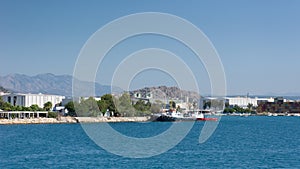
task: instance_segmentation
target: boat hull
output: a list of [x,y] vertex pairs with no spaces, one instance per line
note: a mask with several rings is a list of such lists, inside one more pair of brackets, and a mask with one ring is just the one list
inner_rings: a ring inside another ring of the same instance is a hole
[[197,118],[197,121],[218,121],[218,118]]
[[175,117],[163,115],[158,117],[157,118],[152,120],[152,121],[165,122],[183,121],[218,121],[218,118],[209,118],[203,117],[205,118],[188,117]]

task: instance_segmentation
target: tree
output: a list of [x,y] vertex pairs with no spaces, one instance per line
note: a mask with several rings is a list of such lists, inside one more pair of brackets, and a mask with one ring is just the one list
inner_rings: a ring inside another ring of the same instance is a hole
[[23,111],[23,107],[18,105],[16,106],[14,106],[14,110],[17,111]]
[[48,112],[48,117],[51,118],[57,118],[58,117],[58,113],[56,112]]
[[107,106],[107,109],[109,109],[109,111],[118,112],[118,110],[116,108],[114,98],[111,94],[106,94],[102,96],[101,99],[102,100],[104,101]]
[[49,101],[44,104],[44,108],[43,109],[47,111],[50,111],[52,107],[52,103]]
[[226,113],[234,113],[236,111],[232,108],[226,107],[228,108],[225,108],[223,112]]
[[135,114],[135,110],[131,104],[130,95],[128,93],[124,93],[120,98],[115,101],[117,106],[117,110],[122,114],[124,115],[122,116],[134,116]]
[[3,100],[1,96],[0,97],[0,109],[3,109],[3,106],[5,102]]
[[10,103],[4,102],[1,108],[1,109],[6,111],[10,111],[14,108],[13,107]]
[[41,111],[42,109],[36,104],[34,104],[30,106],[31,110],[34,111]]
[[75,104],[74,106],[76,109],[76,111],[77,115],[85,117],[94,117],[99,115],[100,113],[96,100],[92,97],[89,98],[85,100],[82,100],[79,105]]
[[135,110],[136,114],[134,114],[139,116],[141,115],[150,114],[151,112],[150,113],[151,104],[150,102],[146,102],[142,100],[138,100],[134,105]]
[[74,103],[75,102],[71,101],[69,102],[65,105],[65,109],[67,109],[68,113],[68,115],[72,116],[76,116],[76,113]]
[[253,105],[252,103],[248,103],[248,105],[247,106],[250,111],[252,111]]
[[109,106],[107,102],[104,100],[99,100],[98,102],[97,100],[97,104],[99,108],[99,110],[102,112],[103,116],[106,112]]

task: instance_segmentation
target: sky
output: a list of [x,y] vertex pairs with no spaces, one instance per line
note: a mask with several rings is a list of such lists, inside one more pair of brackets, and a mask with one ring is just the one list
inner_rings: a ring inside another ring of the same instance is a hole
[[[42,73],[51,73],[59,75],[65,74],[72,75],[77,58],[86,41],[99,29],[115,19],[135,13],[150,12],[158,12],[171,14],[185,19],[200,29],[209,39],[217,51],[224,68],[227,86],[227,94],[232,95],[245,95],[249,93],[253,95],[285,94],[300,95],[300,18],[300,1],[296,0],[237,0],[219,1],[213,0],[201,1],[197,0],[187,1],[170,0],[162,1],[154,0],[150,1],[136,0],[85,1],[59,0],[48,1],[30,0],[0,0],[0,76],[17,73],[33,76]],[[196,77],[201,93],[207,93],[211,90],[208,75],[202,64],[196,60],[194,55],[190,50],[180,43],[170,38],[152,35],[145,35],[130,38],[114,47],[107,55],[98,69],[96,81],[102,84],[111,84],[114,71],[124,58],[134,52],[146,48],[159,48],[171,51],[180,57],[188,66]],[[146,70],[137,74],[132,80],[130,85],[131,89],[155,85],[166,85],[171,86],[176,84],[176,78],[163,71],[153,70]]]

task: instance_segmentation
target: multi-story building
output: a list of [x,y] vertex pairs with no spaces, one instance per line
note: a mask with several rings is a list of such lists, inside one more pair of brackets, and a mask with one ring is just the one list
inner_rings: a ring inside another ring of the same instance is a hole
[[206,103],[214,101],[223,101],[231,107],[235,106],[236,105],[243,108],[247,108],[247,107],[250,103],[253,107],[257,107],[259,102],[264,101],[273,102],[274,100],[274,98],[262,98],[254,97],[256,98],[246,97],[241,97],[237,96],[239,97],[229,97],[219,98],[209,97],[205,97],[201,99],[200,105],[204,105],[201,107],[205,107]]
[[257,111],[259,113],[300,113],[300,102],[296,101],[288,101],[284,99],[281,97],[274,99],[274,102],[263,101],[258,104]]
[[30,106],[35,104],[42,108],[46,102],[51,102],[52,104],[52,108],[57,104],[58,104],[66,97],[64,96],[57,95],[39,94],[26,94],[16,93],[12,93],[10,94],[2,95],[2,97],[3,101],[7,102],[14,106],[18,106],[30,107]]
[[243,108],[248,108],[246,107],[250,104],[255,107],[257,107],[259,102],[263,101],[274,102],[274,98],[262,98],[254,97],[256,98],[246,97],[225,97],[226,101],[229,105],[230,106],[234,106],[236,105]]

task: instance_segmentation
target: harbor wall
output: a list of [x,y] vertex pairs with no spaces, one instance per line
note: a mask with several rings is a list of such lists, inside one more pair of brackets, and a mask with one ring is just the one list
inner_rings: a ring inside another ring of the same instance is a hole
[[151,118],[149,117],[61,117],[57,118],[26,118],[22,119],[18,118],[12,119],[0,119],[0,125],[11,124],[47,124],[74,123],[89,123],[108,122],[145,122],[149,120]]

